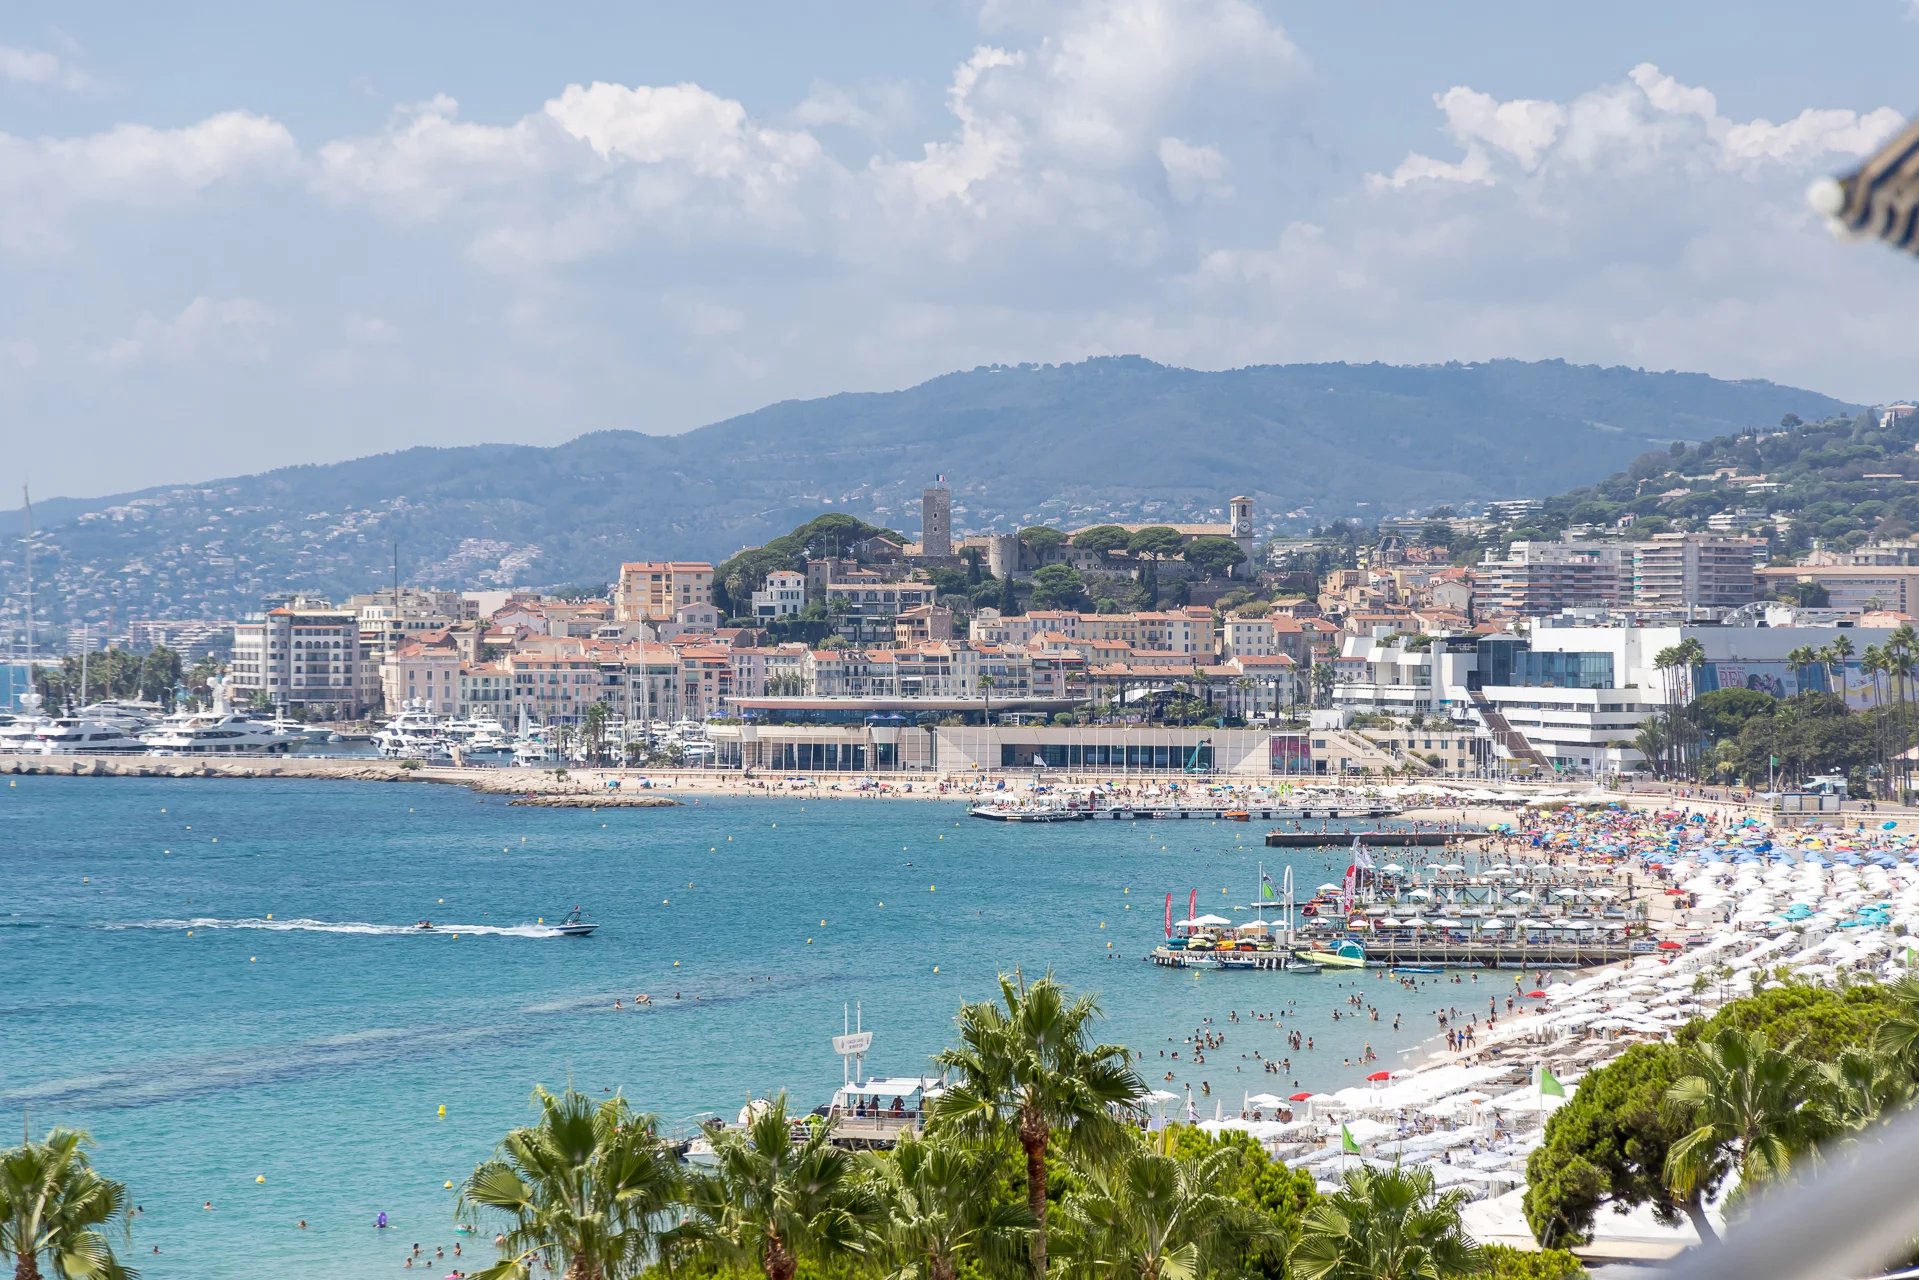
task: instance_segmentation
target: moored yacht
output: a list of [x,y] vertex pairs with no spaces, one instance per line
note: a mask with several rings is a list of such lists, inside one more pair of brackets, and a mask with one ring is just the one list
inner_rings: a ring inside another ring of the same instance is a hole
[[37,733],[53,724],[53,719],[43,714],[44,700],[40,694],[30,691],[19,696],[19,711],[10,722],[0,726],[0,754],[24,754],[39,753],[35,741]]
[[144,754],[150,745],[127,728],[81,716],[56,718],[41,726],[22,750],[29,754],[56,755],[111,755]]
[[213,682],[213,709],[166,721],[141,736],[152,754],[166,756],[245,755],[281,754],[290,752],[306,738],[290,725],[258,722],[233,710],[225,678]]

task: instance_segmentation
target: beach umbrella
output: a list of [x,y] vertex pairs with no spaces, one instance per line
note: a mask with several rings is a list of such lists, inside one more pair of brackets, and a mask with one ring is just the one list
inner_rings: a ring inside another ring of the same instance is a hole
[[1391,1072],[1383,1070],[1369,1074],[1366,1078],[1369,1082],[1382,1082],[1391,1079]]
[[1314,1096],[1310,1091],[1301,1091],[1289,1096],[1289,1101],[1298,1102],[1303,1102],[1310,1101]]
[[1548,993],[1544,990],[1533,990],[1525,993],[1528,998],[1541,999],[1548,998]]
[[1660,941],[1657,945],[1658,949],[1664,951],[1676,951],[1684,949],[1683,944],[1670,939]]

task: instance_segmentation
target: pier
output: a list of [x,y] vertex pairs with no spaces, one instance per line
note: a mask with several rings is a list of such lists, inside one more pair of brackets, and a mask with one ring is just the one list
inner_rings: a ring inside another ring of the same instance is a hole
[[1304,848],[1348,843],[1355,840],[1368,847],[1428,847],[1443,846],[1456,839],[1483,836],[1485,831],[1463,828],[1445,829],[1409,829],[1350,831],[1329,830],[1307,831],[1273,829],[1266,834],[1264,842],[1267,847],[1284,848]]
[[[1031,802],[1001,803],[986,801],[968,808],[969,816],[999,821],[1036,823],[1108,820],[1194,820],[1242,822],[1259,821],[1311,821],[1330,822],[1379,819],[1393,816],[1399,810],[1390,806],[1352,807],[1298,807],[1248,804],[1168,805],[1134,805],[1124,804],[1096,807],[1074,807]],[[1347,838],[1344,833],[1332,832],[1335,837]]]
[[[1487,944],[1409,943],[1368,949],[1364,968],[1375,969],[1409,966],[1455,969],[1483,968],[1512,970],[1593,967],[1657,953],[1652,943],[1642,941],[1633,943]],[[1228,954],[1201,952],[1190,956],[1182,950],[1156,948],[1147,958],[1160,967],[1281,971],[1289,955],[1283,951]]]

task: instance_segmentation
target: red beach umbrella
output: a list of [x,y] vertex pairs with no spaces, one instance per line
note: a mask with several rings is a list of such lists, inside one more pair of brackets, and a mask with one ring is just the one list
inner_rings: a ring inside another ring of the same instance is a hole
[[1302,1091],[1289,1096],[1290,1101],[1298,1102],[1307,1101],[1314,1095],[1309,1091]]
[[1390,1079],[1391,1072],[1382,1070],[1371,1074],[1365,1078],[1370,1082],[1384,1081]]
[[1548,997],[1548,993],[1543,990],[1534,990],[1525,993],[1528,998],[1543,999]]
[[1683,944],[1669,939],[1660,941],[1657,945],[1659,950],[1668,951],[1684,950]]

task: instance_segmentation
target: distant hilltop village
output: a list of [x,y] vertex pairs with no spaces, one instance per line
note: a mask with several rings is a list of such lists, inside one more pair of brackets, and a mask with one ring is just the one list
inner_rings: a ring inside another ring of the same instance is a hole
[[403,710],[622,736],[622,726],[708,721],[718,765],[803,769],[1028,767],[1263,774],[1554,772],[1598,777],[1650,766],[1691,775],[1779,755],[1800,768],[1795,742],[1734,748],[1730,719],[1718,764],[1703,764],[1693,703],[1738,690],[1744,713],[1804,694],[1879,717],[1877,779],[1912,771],[1889,758],[1910,745],[1919,716],[1879,714],[1914,698],[1919,568],[1919,434],[1911,406],[1894,404],[1868,415],[1660,450],[1590,490],[1361,524],[1336,521],[1300,538],[1257,539],[1252,498],[1224,499],[1224,523],[1042,526],[957,537],[944,478],[921,492],[918,538],[835,511],[721,562],[641,558],[620,564],[613,584],[559,593],[437,590],[400,584],[335,602],[292,595],[244,621],[136,622],[122,643],[227,659],[233,688],[259,707],[325,720],[394,715]]

